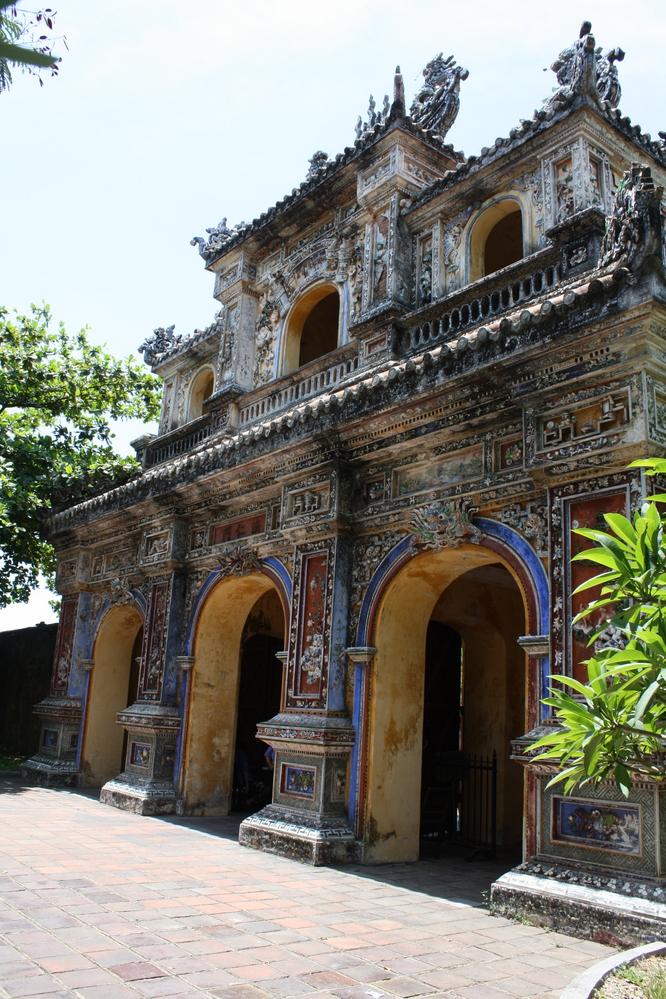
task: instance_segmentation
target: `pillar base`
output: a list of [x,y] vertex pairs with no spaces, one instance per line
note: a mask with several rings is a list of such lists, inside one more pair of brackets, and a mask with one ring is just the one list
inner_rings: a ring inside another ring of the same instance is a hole
[[33,711],[41,720],[39,751],[21,765],[21,772],[23,776],[44,786],[71,786],[77,783],[80,769],[79,760],[79,734],[82,710],[80,698],[61,695],[51,695],[34,706]]
[[645,879],[623,874],[607,875],[572,869],[558,865],[527,862],[500,877],[491,887],[490,911],[495,914],[522,920],[575,936],[616,947],[629,947],[662,939],[666,916],[666,882],[662,879]]
[[357,845],[353,832],[344,820],[337,816],[329,818],[313,815],[311,819],[296,811],[274,805],[269,805],[254,815],[250,816],[241,823],[239,831],[239,844],[317,866],[350,863],[356,859]]
[[107,782],[102,788],[100,794],[100,801],[105,804],[140,815],[150,816],[175,814],[177,797],[174,786],[171,782],[163,781],[148,781],[144,783],[134,780],[130,776],[123,774]]
[[40,754],[36,755],[22,762],[20,770],[21,777],[41,786],[52,787],[74,786],[78,783],[79,769],[76,761],[70,760],[54,759],[53,757]]

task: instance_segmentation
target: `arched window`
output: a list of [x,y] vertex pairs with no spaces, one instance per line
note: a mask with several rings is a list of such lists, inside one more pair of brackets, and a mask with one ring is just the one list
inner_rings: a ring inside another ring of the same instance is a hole
[[339,342],[340,320],[340,297],[336,286],[327,283],[318,285],[308,291],[295,304],[288,318],[286,329],[283,354],[282,373],[286,374],[335,350]]
[[523,225],[521,208],[517,201],[507,198],[488,207],[475,222],[470,238],[469,281],[474,281],[510,265],[523,258]]
[[211,368],[204,368],[197,374],[192,383],[189,402],[188,413],[188,421],[196,419],[203,415],[203,403],[212,395],[214,386],[214,374]]

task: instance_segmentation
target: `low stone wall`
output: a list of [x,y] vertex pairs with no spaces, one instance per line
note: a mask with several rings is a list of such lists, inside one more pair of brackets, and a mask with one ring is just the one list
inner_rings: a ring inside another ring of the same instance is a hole
[[57,628],[57,624],[40,624],[33,627],[0,632],[0,749],[16,755],[27,755],[33,752],[39,740],[40,721],[33,713],[34,705],[48,695]]

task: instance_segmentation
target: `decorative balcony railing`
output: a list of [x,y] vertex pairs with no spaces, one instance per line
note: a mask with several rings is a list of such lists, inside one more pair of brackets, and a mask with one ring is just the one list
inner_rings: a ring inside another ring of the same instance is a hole
[[406,353],[421,351],[434,342],[441,342],[455,338],[468,327],[493,318],[547,292],[557,286],[561,280],[560,266],[557,259],[534,270],[525,271],[524,260],[512,267],[518,272],[511,282],[493,287],[490,278],[477,282],[473,288],[462,289],[450,298],[451,307],[434,318],[430,318],[433,309],[428,309],[428,318],[409,326],[404,332],[401,343],[402,351]]
[[210,416],[206,415],[167,434],[147,446],[143,465],[148,468],[188,452],[207,439],[212,434],[212,426]]
[[358,355],[353,355],[320,370],[308,373],[299,378],[297,372],[290,377],[290,383],[276,388],[268,392],[260,398],[240,408],[239,417],[239,426],[244,427],[258,420],[272,415],[292,405],[325,392],[338,384],[357,370],[359,362]]

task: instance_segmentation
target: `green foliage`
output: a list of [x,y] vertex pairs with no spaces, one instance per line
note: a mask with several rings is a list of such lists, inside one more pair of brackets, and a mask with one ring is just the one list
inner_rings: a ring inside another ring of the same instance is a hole
[[[563,783],[565,794],[584,785],[612,780],[626,797],[635,775],[665,780],[664,764],[666,757],[666,545],[664,522],[656,503],[666,502],[666,495],[658,494],[650,496],[631,520],[619,514],[603,515],[609,531],[583,529],[576,532],[595,544],[573,558],[599,565],[602,571],[579,586],[576,592],[596,589],[595,597],[577,616],[574,622],[592,616],[596,627],[588,643],[595,651],[587,663],[587,684],[561,674],[550,678],[556,681],[544,703],[551,705],[559,726],[536,743],[534,748],[545,750],[536,759],[558,761],[563,768],[549,784]],[[650,459],[632,464],[646,469],[648,475],[666,474],[666,459]]]
[[[8,90],[12,82],[11,68],[17,66],[37,75],[44,69],[50,70],[52,75],[57,75],[59,59],[53,55],[47,32],[52,32],[55,13],[50,7],[39,11],[25,11],[17,6],[14,0],[0,0],[0,93],[4,90]],[[28,46],[16,43],[28,41]]]
[[0,308],[0,606],[27,599],[40,574],[52,576],[55,556],[47,538],[46,521],[52,508],[70,504],[136,475],[139,467],[133,458],[121,457],[113,451],[109,420],[127,418],[156,419],[159,403],[158,381],[136,360],[115,360],[102,348],[90,343],[85,329],[71,336],[61,324],[53,330],[48,307],[32,307],[31,315],[10,315],[7,309]]

